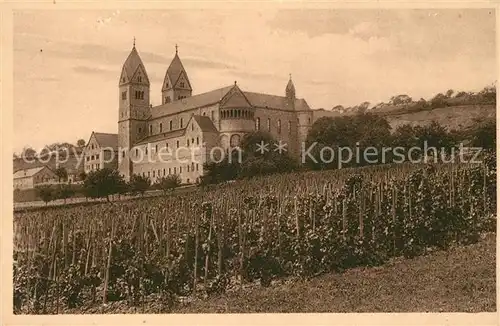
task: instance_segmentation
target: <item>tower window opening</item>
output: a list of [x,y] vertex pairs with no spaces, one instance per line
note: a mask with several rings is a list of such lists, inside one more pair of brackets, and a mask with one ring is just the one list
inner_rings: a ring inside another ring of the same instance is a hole
[[185,83],[184,82],[180,82],[180,87],[183,88],[185,87]]
[[169,122],[169,129],[171,132],[173,125],[173,123],[171,119]]
[[162,131],[162,123],[160,123],[159,126],[160,134]]
[[183,118],[180,118],[180,128],[183,128]]

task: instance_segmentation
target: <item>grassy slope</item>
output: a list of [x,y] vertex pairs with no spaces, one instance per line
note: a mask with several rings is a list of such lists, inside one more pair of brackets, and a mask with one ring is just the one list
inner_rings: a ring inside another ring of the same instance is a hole
[[352,269],[342,274],[327,274],[305,282],[298,281],[274,286],[266,289],[258,287],[226,294],[206,300],[200,300],[175,310],[179,313],[208,313],[221,312],[234,313],[255,312],[268,313],[289,312],[490,312],[496,311],[495,253],[496,239],[495,234],[488,234],[480,243],[465,247],[458,247],[407,260],[399,259],[381,267]]
[[393,129],[397,128],[397,126],[408,123],[414,125],[422,125],[427,124],[434,120],[447,127],[450,129],[460,129],[470,126],[473,122],[473,118],[480,118],[495,117],[496,112],[495,105],[466,105],[464,106],[454,106],[421,111],[404,113],[404,110],[398,110],[393,112],[381,113],[386,117]]

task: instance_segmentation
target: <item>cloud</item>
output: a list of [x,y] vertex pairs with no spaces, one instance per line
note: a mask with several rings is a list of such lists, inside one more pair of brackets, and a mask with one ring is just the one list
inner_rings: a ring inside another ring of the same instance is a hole
[[81,65],[73,67],[73,70],[78,73],[87,74],[100,74],[98,75],[105,74],[111,74],[116,75],[116,72],[111,70],[98,67],[80,66]]

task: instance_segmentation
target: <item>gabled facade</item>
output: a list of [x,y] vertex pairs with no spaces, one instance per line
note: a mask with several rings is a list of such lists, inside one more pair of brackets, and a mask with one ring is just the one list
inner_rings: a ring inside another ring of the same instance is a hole
[[57,183],[58,179],[57,175],[49,168],[46,166],[39,167],[21,170],[14,172],[13,177],[13,183],[14,189],[30,189],[43,184],[53,184]]
[[92,132],[91,136],[84,149],[84,172],[87,174],[91,172],[105,168],[114,169],[118,169],[118,135],[116,134],[102,133]]

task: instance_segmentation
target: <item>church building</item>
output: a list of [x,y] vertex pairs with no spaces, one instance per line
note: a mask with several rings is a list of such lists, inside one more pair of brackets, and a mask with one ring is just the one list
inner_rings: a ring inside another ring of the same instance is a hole
[[248,91],[240,88],[236,82],[204,93],[193,94],[194,87],[176,49],[174,57],[166,71],[162,87],[155,96],[161,97],[161,105],[151,106],[150,81],[145,67],[134,44],[123,66],[119,81],[118,154],[118,170],[128,180],[133,173],[150,177],[153,183],[159,179],[170,174],[179,174],[182,183],[196,183],[203,174],[203,164],[210,160],[211,153],[215,153],[215,148],[227,150],[238,145],[244,135],[259,130],[267,132],[275,139],[287,144],[286,150],[299,158],[301,142],[305,141],[309,129],[313,121],[313,111],[305,100],[296,97],[296,90],[290,76],[282,95],[273,95]]

